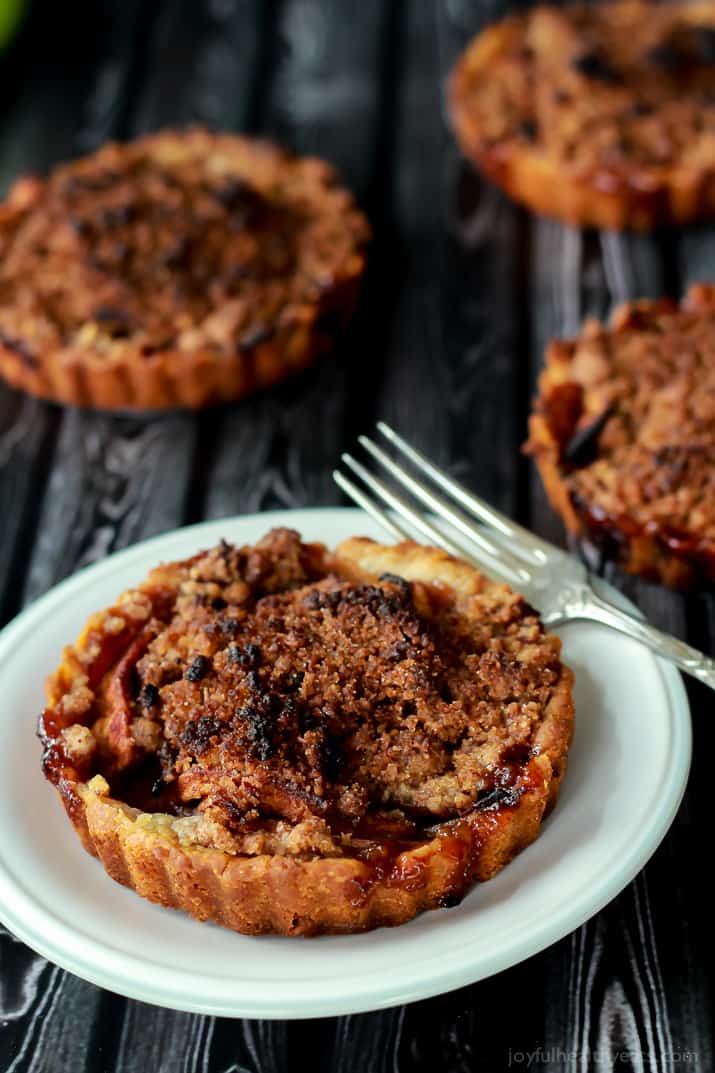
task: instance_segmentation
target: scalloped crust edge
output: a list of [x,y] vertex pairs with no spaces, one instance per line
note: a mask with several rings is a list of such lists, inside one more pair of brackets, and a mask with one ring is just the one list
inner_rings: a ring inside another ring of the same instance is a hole
[[[356,307],[365,258],[356,252],[345,270],[345,276],[327,295],[322,308],[306,306],[295,310],[289,321],[281,324],[273,337],[249,350],[219,356],[209,350],[191,351],[169,350],[139,359],[135,352],[121,358],[108,358],[71,347],[43,356],[41,361],[32,366],[17,352],[0,343],[0,374],[11,386],[36,397],[63,404],[112,411],[159,411],[169,409],[197,409],[216,404],[236,401],[298,373],[318,360],[331,346],[333,337],[350,319]],[[331,322],[330,334],[321,328],[321,323],[328,314]]]

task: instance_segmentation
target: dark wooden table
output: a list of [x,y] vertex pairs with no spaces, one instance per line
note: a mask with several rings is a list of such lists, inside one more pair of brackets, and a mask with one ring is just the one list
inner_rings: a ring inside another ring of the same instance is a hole
[[[479,180],[459,159],[443,117],[443,77],[472,32],[507,5],[474,0],[39,0],[12,52],[0,60],[0,182],[94,148],[105,139],[196,120],[218,127],[268,133],[300,152],[321,154],[338,164],[372,220],[376,235],[360,313],[348,336],[318,368],[276,391],[219,412],[144,419],[59,410],[0,388],[0,611],[3,621],[74,570],[129,544],[188,522],[271,508],[339,503],[329,472],[341,451],[380,414],[501,508],[558,541],[562,537],[528,462],[519,453],[530,395],[545,341],[633,296],[680,292],[689,280],[714,277],[715,229],[652,238],[571,230],[529,217]],[[687,796],[669,836],[639,878],[602,913],[562,942],[495,978],[416,1005],[372,1014],[292,1023],[221,1020],[158,1009],[102,991],[46,962],[4,932],[0,936],[0,1070],[16,1073],[237,1073],[311,1068],[328,1071],[496,1071],[514,1069],[653,1071],[713,1069],[707,942],[712,940],[712,897],[704,869],[711,852],[713,696],[693,685],[695,759]],[[684,598],[631,580],[626,590],[657,623],[711,651],[715,637],[715,604],[710,596]]]

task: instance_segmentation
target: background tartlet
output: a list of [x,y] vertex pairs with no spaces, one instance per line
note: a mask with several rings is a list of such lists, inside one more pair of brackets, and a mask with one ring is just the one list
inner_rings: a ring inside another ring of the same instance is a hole
[[609,326],[589,321],[578,339],[550,343],[530,424],[529,451],[533,454],[551,502],[572,534],[589,539],[607,559],[613,559],[626,570],[680,589],[715,582],[715,287],[708,284],[693,284],[681,304],[666,299],[625,304],[616,311]]
[[18,179],[0,210],[0,373],[9,383],[32,394],[65,403],[120,410],[195,407],[234,400],[300,371],[324,352],[354,310],[370,228],[330,165],[318,159],[294,157],[267,142],[195,128],[150,135],[125,144],[109,143],[90,156],[56,168],[47,179]]
[[468,47],[452,72],[448,105],[461,150],[509,195],[539,214],[557,217],[576,225],[647,230],[661,224],[680,224],[715,214],[715,10],[711,3],[648,3],[643,0],[618,0],[614,2],[557,6],[541,5],[488,26]]

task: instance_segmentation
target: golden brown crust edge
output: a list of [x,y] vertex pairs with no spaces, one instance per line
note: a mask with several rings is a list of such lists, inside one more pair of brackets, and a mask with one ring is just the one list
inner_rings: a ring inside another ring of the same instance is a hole
[[447,90],[448,110],[458,142],[465,156],[514,200],[538,215],[561,220],[573,226],[648,232],[664,225],[676,226],[715,216],[715,172],[711,169],[667,169],[646,188],[623,176],[608,190],[599,189],[592,177],[580,178],[565,172],[558,162],[526,145],[487,145],[475,123],[468,104],[469,69],[497,55],[518,21],[517,15],[485,29],[459,60],[448,81]]
[[[538,836],[542,821],[556,802],[565,769],[574,716],[572,672],[564,666],[538,734],[539,753],[530,760],[524,778],[524,790],[515,806],[475,812],[444,826],[444,831],[430,842],[397,856],[389,872],[378,879],[369,865],[355,858],[324,858],[308,861],[276,856],[233,857],[219,850],[180,844],[174,833],[151,817],[107,796],[107,784],[99,775],[85,784],[63,780],[58,788],[66,810],[87,851],[99,857],[111,877],[154,903],[182,910],[200,921],[210,920],[244,934],[307,935],[354,932],[402,924],[424,910],[457,904],[475,882],[489,879]],[[396,569],[407,579],[435,580],[454,589],[459,603],[467,607],[470,595],[489,584],[474,569],[438,550],[407,543],[387,548],[362,537],[345,541],[335,552],[343,568],[365,577]]]
[[[595,537],[573,506],[564,472],[560,463],[560,446],[548,420],[546,403],[551,392],[568,378],[568,367],[573,351],[574,344],[561,340],[552,340],[546,348],[544,366],[539,377],[538,392],[529,421],[529,436],[526,450],[534,459],[549,502],[562,519],[568,532],[580,539]],[[645,577],[671,588],[686,591],[697,585],[701,573],[686,559],[676,555],[653,534],[642,531],[634,533],[626,521],[617,531],[618,566],[627,573]],[[677,308],[669,298],[624,303],[614,311],[609,329],[616,331],[627,328],[634,313]],[[682,301],[683,308],[693,311],[711,312],[715,307],[715,284],[696,283],[691,285]]]
[[[130,357],[113,359],[92,358],[79,349],[68,348],[45,357],[41,366],[29,367],[18,354],[0,342],[0,374],[11,386],[36,397],[68,405],[118,411],[133,410],[197,409],[216,404],[236,401],[298,373],[312,364],[330,347],[332,339],[319,329],[321,311],[307,307],[291,324],[283,325],[273,338],[248,351],[218,357],[208,351],[189,352],[177,350],[160,352],[137,362]],[[353,276],[342,284],[333,309],[347,322],[355,308],[364,262],[360,257]]]

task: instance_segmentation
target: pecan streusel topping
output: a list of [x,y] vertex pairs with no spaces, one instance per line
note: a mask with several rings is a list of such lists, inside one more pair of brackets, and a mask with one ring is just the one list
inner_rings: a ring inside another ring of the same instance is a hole
[[[377,585],[354,582],[322,569],[294,532],[277,530],[250,551],[223,545],[178,568],[178,594],[166,622],[149,627],[152,635],[135,664],[129,719],[121,734],[160,758],[160,797],[195,808],[231,830],[268,816],[296,823],[316,816],[345,829],[355,828],[371,809],[392,810],[430,822],[466,811],[499,782],[501,763],[529,753],[531,740],[558,677],[558,641],[544,633],[537,615],[514,593],[497,606],[485,597],[483,623],[468,623],[430,586],[387,575]],[[136,748],[124,753],[111,719],[95,726],[95,733],[108,755],[129,757],[128,767],[139,760]]]
[[124,144],[108,143],[89,156],[55,168],[46,179],[20,178],[0,207],[0,375],[15,387],[55,401],[107,409],[195,408],[238,399],[300,371],[324,353],[354,311],[370,227],[330,164],[316,158],[296,157],[265,141],[193,128],[185,131],[161,131]]
[[[553,437],[563,480],[575,512],[590,529],[609,529],[624,540],[642,535],[662,540],[674,554],[695,560],[708,574],[715,563],[715,299],[712,286],[695,286],[682,306],[670,301],[633,303],[617,311],[608,327],[592,321],[578,340],[551,344],[537,409]],[[531,438],[538,459],[541,448],[538,434]]]
[[[0,219],[0,321],[5,344],[21,346],[28,362],[45,348],[74,344],[115,355],[133,346],[146,356],[165,350],[207,347],[218,352],[251,347],[274,334],[282,314],[291,307],[319,303],[340,265],[347,262],[368,233],[363,217],[352,208],[349,195],[338,187],[333,169],[319,161],[282,156],[271,147],[228,136],[212,136],[198,130],[182,135],[154,136],[124,145],[107,145],[95,156],[58,168],[42,185],[27,179],[28,210]],[[22,185],[14,196],[22,200]]]

